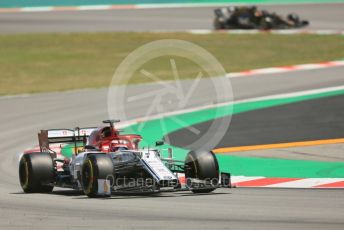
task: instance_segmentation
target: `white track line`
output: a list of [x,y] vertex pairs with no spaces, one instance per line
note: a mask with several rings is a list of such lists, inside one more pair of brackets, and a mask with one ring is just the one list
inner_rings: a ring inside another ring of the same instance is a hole
[[[139,9],[150,9],[173,8],[183,8],[216,7],[234,5],[238,6],[243,5],[251,5],[253,4],[238,2],[212,2],[206,3],[175,3],[139,4],[131,4],[125,5],[121,4],[115,5],[93,5],[71,6],[50,6],[32,7],[10,8],[0,8],[1,13],[26,12],[34,12],[57,11],[73,11],[94,10],[119,10],[128,9],[132,10]],[[295,3],[253,3],[256,5],[310,5],[308,4],[316,5],[325,4],[324,2],[315,3],[303,2],[298,3],[294,2]],[[331,2],[326,4],[337,4],[342,2]]]
[[309,188],[318,186],[332,183],[337,182],[344,181],[344,178],[306,178],[308,179],[303,179],[289,182],[281,183],[265,186],[264,187],[283,188]]
[[[344,31],[342,30],[318,30],[298,29],[274,30],[270,30],[266,31],[262,30],[244,30],[237,29],[233,30],[190,30],[184,31],[186,33],[202,35],[213,34],[273,34],[286,35],[305,34],[326,35],[344,35]],[[173,32],[171,31],[156,31],[159,32]],[[184,32],[183,31],[173,31],[176,32]]]
[[231,183],[233,184],[241,182],[251,181],[253,180],[262,179],[266,177],[260,177],[262,176],[258,177],[259,176],[255,177],[239,176],[231,176]]
[[[286,178],[293,181],[287,182],[278,182],[280,178],[274,178],[246,176],[231,176],[231,182],[232,186],[237,187],[252,187],[275,188],[315,188],[319,186],[322,186],[337,182],[344,182],[344,178]],[[180,181],[185,181],[185,175],[181,173],[177,175]],[[342,184],[328,187],[322,187],[325,188],[343,188]],[[263,185],[267,183],[273,183],[268,185]],[[276,179],[276,182],[272,182]],[[239,185],[243,182],[244,184]],[[259,181],[259,183],[256,182]]]
[[340,86],[315,89],[311,90],[301,91],[290,93],[279,94],[268,96],[259,97],[234,101],[220,103],[209,105],[202,106],[186,109],[158,114],[141,118],[134,119],[122,122],[118,124],[120,128],[124,128],[129,126],[138,124],[143,122],[147,122],[152,120],[166,118],[166,117],[195,112],[203,110],[208,109],[219,107],[232,105],[240,103],[254,102],[263,100],[278,99],[294,97],[311,95],[316,94],[336,91],[340,90],[344,90],[344,85]]

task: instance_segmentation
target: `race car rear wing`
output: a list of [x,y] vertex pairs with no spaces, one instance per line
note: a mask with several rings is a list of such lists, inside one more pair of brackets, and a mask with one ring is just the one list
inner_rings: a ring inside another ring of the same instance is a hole
[[68,143],[73,143],[82,142],[86,143],[86,140],[95,129],[98,129],[95,127],[88,127],[86,128],[77,128],[73,130],[71,129],[59,129],[41,130],[41,131],[38,135],[39,145],[42,151],[50,150],[49,144]]

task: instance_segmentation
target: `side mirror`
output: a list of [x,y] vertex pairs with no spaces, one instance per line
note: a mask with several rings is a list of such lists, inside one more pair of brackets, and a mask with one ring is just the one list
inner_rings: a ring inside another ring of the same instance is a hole
[[161,146],[164,145],[164,141],[156,141],[155,145],[157,146]]

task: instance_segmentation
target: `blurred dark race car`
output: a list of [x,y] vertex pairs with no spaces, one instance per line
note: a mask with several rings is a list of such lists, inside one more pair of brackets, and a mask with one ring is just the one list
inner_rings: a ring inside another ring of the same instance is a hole
[[219,8],[214,10],[215,16],[214,23],[214,27],[216,30],[225,29],[257,29],[261,30],[282,29],[302,28],[310,24],[307,20],[302,20],[298,15],[293,13],[289,14],[285,17],[279,15],[273,12],[272,13],[264,10],[259,10],[256,6],[252,6],[248,7],[247,6],[239,7],[232,6],[230,7]]

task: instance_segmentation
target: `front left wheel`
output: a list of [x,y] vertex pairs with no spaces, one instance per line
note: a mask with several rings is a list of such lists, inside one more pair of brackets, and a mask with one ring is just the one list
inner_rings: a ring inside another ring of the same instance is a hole
[[[111,159],[108,155],[104,154],[90,154],[84,161],[82,168],[81,179],[83,190],[86,195],[91,198],[100,197],[104,197],[111,196],[111,181],[110,183],[110,187],[107,181],[113,174],[113,163]],[[100,185],[99,181],[104,183]],[[98,186],[104,186],[101,188]],[[101,191],[101,193],[98,192]]]

